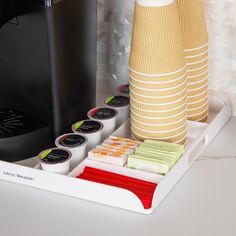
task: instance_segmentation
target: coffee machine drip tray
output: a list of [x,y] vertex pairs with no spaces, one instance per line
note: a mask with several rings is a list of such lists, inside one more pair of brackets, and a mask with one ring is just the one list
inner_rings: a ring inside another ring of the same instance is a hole
[[[45,122],[28,114],[10,108],[0,107],[0,160],[8,161],[13,162],[22,160],[30,157],[35,154],[35,150],[38,150],[38,152],[44,148],[46,148],[52,144],[52,128]],[[34,153],[31,151],[34,150]]]

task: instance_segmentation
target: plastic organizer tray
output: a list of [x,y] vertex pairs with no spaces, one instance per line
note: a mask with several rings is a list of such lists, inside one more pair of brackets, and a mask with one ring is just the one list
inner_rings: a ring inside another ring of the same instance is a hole
[[[60,175],[39,170],[39,166],[32,168],[22,166],[6,162],[0,161],[0,179],[38,188],[70,196],[100,203],[144,214],[149,214],[153,212],[169,192],[176,184],[197,158],[231,117],[231,108],[223,99],[215,95],[210,95],[210,109],[209,118],[207,123],[203,123],[188,121],[188,141],[185,153],[168,174],[164,176],[145,172],[124,167],[119,167],[86,159],[80,164],[67,176]],[[152,182],[158,184],[153,197],[152,206],[149,210],[144,208],[139,198],[128,190],[75,178],[79,174],[81,173],[86,165],[108,171]],[[126,121],[113,135],[123,137],[130,137],[130,121]]]

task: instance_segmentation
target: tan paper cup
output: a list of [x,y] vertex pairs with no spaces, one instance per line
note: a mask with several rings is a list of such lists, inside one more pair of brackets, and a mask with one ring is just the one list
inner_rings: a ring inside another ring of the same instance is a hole
[[187,68],[187,72],[192,72],[201,70],[205,68],[208,68],[208,60],[204,61],[203,63],[197,64],[188,65]]
[[136,130],[137,132],[146,134],[147,135],[157,135],[157,137],[163,138],[167,138],[172,137],[178,135],[183,133],[181,132],[186,132],[186,123],[183,125],[179,127],[174,127],[176,128],[169,127],[168,129],[164,130],[160,130],[160,129],[157,125],[156,127],[152,126],[152,131],[150,127],[146,126],[137,126],[133,123],[131,123],[132,130]]
[[208,41],[206,42],[202,45],[198,46],[200,47],[189,49],[185,49],[184,52],[185,59],[188,59],[189,57],[193,57],[204,54],[209,50]]
[[200,68],[200,69],[204,67],[207,67],[208,65],[208,57],[205,58],[201,60],[197,60],[194,62],[187,62],[187,68],[186,66],[187,71],[196,70]]
[[130,96],[137,101],[149,104],[166,104],[166,105],[170,103],[178,101],[186,98],[186,90],[184,90],[180,93],[171,95],[172,96],[148,96],[136,93],[135,91],[131,90],[130,91]]
[[208,116],[209,112],[208,109],[198,114],[188,114],[188,120],[196,121],[199,122],[203,122],[207,121]]
[[136,122],[136,124],[140,124],[146,126],[154,126],[163,127],[163,128],[167,126],[176,127],[180,127],[178,126],[182,125],[185,121],[186,123],[187,117],[184,112],[184,116],[181,119],[173,121],[173,118],[170,122],[168,118],[166,118],[164,123],[163,121],[164,119],[150,119],[146,118],[145,120],[140,119],[140,117],[132,115],[131,116],[131,120],[132,122]]
[[204,82],[208,83],[208,72],[204,73],[203,75],[191,78],[188,78],[188,86],[197,86],[201,83],[206,83]]
[[130,88],[132,91],[142,95],[151,96],[170,96],[174,94],[179,94],[186,90],[186,80],[184,80],[181,84],[180,82],[180,86],[176,86],[167,88],[157,89],[147,89],[142,87],[142,84],[140,84],[136,85],[131,82],[130,83]]
[[207,91],[203,93],[198,95],[199,96],[188,96],[187,100],[187,104],[195,104],[207,99],[209,99],[209,92]]
[[187,117],[187,110],[184,110],[178,114],[168,116],[168,117],[161,116],[163,117],[159,117],[145,116],[147,115],[143,116],[138,114],[134,111],[133,111],[131,107],[131,119],[134,119],[140,122],[144,123],[153,124],[157,124],[157,123],[161,125],[162,124],[164,125],[181,121],[185,118]]
[[165,73],[178,70],[184,63],[182,35],[177,12],[177,8],[175,3],[160,7],[148,7],[142,6],[137,3],[135,5],[135,10],[133,22],[133,27],[130,58],[130,67],[139,72],[155,74],[161,73]]
[[186,132],[186,128],[185,128],[180,132],[177,133],[173,135],[158,135],[158,133],[147,133],[141,132],[137,130],[131,125],[131,127],[132,135],[137,139],[141,141],[142,141],[146,139],[151,139],[163,141],[174,143],[183,140],[182,142],[184,143],[185,142]]
[[204,4],[204,0],[176,0],[177,7],[181,26],[184,37],[184,48],[189,49],[198,47],[200,45],[204,45],[208,40],[207,28],[206,25],[205,16],[204,11],[205,13]]
[[164,81],[160,81],[157,77],[156,81],[153,81],[151,82],[147,80],[144,80],[147,78],[143,77],[142,80],[141,80],[134,77],[130,77],[130,83],[133,87],[142,88],[142,89],[147,91],[150,90],[164,91],[173,89],[177,89],[185,83],[186,83],[186,73],[185,73],[180,77],[178,77],[172,81],[170,80]]
[[182,100],[168,104],[150,104],[142,103],[138,102],[133,99],[131,101],[131,106],[137,108],[137,109],[141,109],[151,111],[164,111],[177,109],[182,108],[183,110],[186,106],[186,104],[185,100]]
[[152,82],[172,82],[174,78],[175,79],[182,76],[186,71],[186,63],[184,60],[184,62],[177,70],[173,71],[169,71],[165,73],[145,73],[138,71],[135,70],[131,67],[129,67],[129,74],[131,77],[135,77],[136,79]]
[[197,54],[189,55],[190,56],[185,56],[186,62],[189,63],[194,63],[198,61],[204,60],[205,58],[205,61],[207,57],[208,59],[208,48],[207,50],[201,53]]
[[187,106],[188,111],[194,110],[197,109],[202,108],[209,104],[208,98],[207,98],[203,100],[202,101],[191,104],[188,104],[188,108]]
[[192,78],[194,78],[202,75],[203,74],[208,72],[208,65],[203,66],[205,67],[199,68],[196,70],[191,70],[193,71],[187,70],[187,79]]
[[186,121],[185,119],[181,122],[170,124],[155,124],[157,125],[149,124],[145,124],[142,122],[137,122],[136,120],[132,119],[131,120],[132,126],[139,130],[150,132],[159,132],[164,133],[175,132],[177,130],[181,129],[186,126]]
[[198,95],[203,93],[206,92],[208,93],[208,83],[205,83],[205,84],[196,88],[192,89],[188,89],[187,92],[187,96],[198,96]]
[[152,117],[170,117],[170,116],[179,114],[185,110],[186,108],[186,106],[180,106],[179,108],[175,108],[167,110],[146,110],[138,108],[131,106],[131,110],[134,111],[132,112],[141,116]]

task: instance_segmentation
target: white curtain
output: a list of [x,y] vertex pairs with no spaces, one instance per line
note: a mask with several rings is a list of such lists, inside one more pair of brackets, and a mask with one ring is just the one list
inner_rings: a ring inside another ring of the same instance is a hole
[[[98,0],[98,86],[98,92],[103,93],[111,93],[118,84],[128,81],[128,68],[127,70],[129,56],[132,25],[132,20],[134,4],[134,0]],[[225,94],[230,100],[234,109],[234,115],[236,115],[236,0],[205,0],[206,10],[206,17],[208,28],[210,45],[209,54],[210,58],[209,62],[210,84],[211,89]]]

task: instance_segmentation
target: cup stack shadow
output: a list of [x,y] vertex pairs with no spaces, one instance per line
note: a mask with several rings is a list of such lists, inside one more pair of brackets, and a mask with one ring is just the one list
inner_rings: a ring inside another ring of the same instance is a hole
[[184,53],[186,61],[187,77],[187,116],[189,120],[192,120],[202,122],[206,121],[208,117],[209,102],[208,85],[208,37],[205,19],[204,8],[204,0],[177,0],[176,2],[181,26],[183,35],[184,47]]
[[186,127],[187,113],[186,105],[187,99],[186,88],[186,63],[184,57],[182,33],[176,4],[174,0],[159,1],[157,0],[136,0],[135,7],[129,69],[130,85],[131,119],[131,128],[133,137],[138,140],[151,139],[161,140],[174,143],[185,144],[186,140]]

